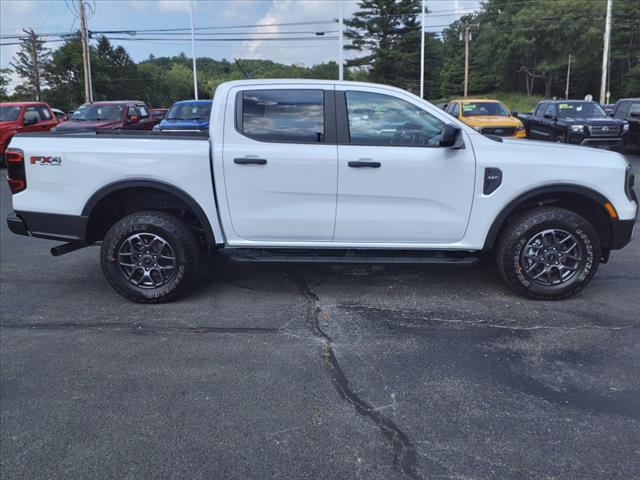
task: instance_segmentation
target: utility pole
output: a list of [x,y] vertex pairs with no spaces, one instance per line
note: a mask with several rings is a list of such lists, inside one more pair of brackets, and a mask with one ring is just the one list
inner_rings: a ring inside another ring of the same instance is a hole
[[80,31],[82,50],[84,78],[84,83],[85,103],[93,103],[91,79],[90,54],[88,43],[88,37],[86,25],[86,17],[85,13],[84,0],[79,0]]
[[464,97],[466,98],[468,95],[469,71],[469,49],[470,31],[470,27],[469,23],[465,21],[464,26],[465,55],[464,80]]
[[425,64],[425,28],[426,0],[422,0],[422,6],[421,29],[421,56],[420,79],[420,97],[424,99],[424,76]]
[[194,21],[194,5],[193,0],[191,0],[190,4],[191,8],[190,12],[191,28],[192,57],[193,65],[193,72],[194,92],[194,96],[195,100],[198,100],[198,87],[197,78],[196,55],[195,44]]
[[569,99],[570,76],[571,72],[571,65],[572,55],[570,54],[569,53],[568,62],[567,76],[565,94],[565,99]]
[[41,101],[41,87],[40,80],[38,59],[37,50],[37,40],[36,35],[33,29],[27,30],[23,29],[24,32],[29,35],[30,43],[30,48],[32,60],[32,76],[34,81],[35,91],[35,95],[36,101]]
[[343,9],[343,4],[342,0],[339,0],[339,42],[338,49],[339,47],[338,56],[338,73],[339,79],[341,82],[344,78],[344,45],[343,32],[344,28]]
[[609,61],[610,41],[611,33],[612,11],[613,0],[608,0],[607,3],[606,24],[605,25],[604,40],[603,55],[600,100],[601,105],[605,103],[607,92],[607,84]]

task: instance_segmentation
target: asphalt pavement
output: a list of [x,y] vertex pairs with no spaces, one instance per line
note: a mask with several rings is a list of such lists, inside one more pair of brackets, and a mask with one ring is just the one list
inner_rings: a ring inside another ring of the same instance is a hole
[[[588,288],[575,297],[561,302],[528,301],[510,292],[491,265],[394,267],[259,265],[209,261],[192,295],[169,305],[137,305],[112,292],[100,270],[97,246],[55,258],[48,253],[54,242],[11,235],[4,220],[11,206],[7,184],[2,180],[0,242],[0,473],[3,479],[560,479],[628,480],[640,477],[640,239],[612,255]],[[640,156],[631,160],[640,179]]]

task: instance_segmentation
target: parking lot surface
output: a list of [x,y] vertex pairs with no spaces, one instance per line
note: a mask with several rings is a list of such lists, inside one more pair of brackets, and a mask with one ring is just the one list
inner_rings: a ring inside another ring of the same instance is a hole
[[[113,292],[101,274],[96,246],[55,259],[48,253],[54,242],[11,235],[4,220],[11,206],[7,184],[2,180],[1,199],[0,465],[3,479],[285,479],[632,479],[640,476],[640,239],[610,257],[588,288],[572,299],[558,302],[528,301],[509,291],[492,266],[353,267],[231,264],[222,260],[209,261],[194,292],[185,298],[169,305],[135,305]],[[630,157],[640,179],[640,157]]]

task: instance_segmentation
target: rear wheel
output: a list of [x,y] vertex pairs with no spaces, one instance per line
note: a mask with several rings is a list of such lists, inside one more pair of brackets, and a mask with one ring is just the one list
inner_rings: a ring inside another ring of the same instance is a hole
[[594,228],[582,217],[568,210],[554,207],[545,207],[527,211],[511,220],[502,233],[499,240],[496,257],[499,271],[510,286],[520,293],[532,298],[550,300],[566,298],[575,294],[588,284],[597,270],[600,259],[600,240]]
[[107,233],[102,243],[101,256],[101,263],[104,274],[111,285],[117,292],[131,300],[144,303],[159,303],[173,300],[182,293],[193,279],[196,272],[199,256],[199,248],[194,234],[186,224],[172,215],[163,212],[147,211],[132,214],[116,222]]

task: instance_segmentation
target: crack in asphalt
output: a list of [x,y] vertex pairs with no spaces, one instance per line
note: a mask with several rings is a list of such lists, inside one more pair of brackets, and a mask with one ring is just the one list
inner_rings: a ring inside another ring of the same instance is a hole
[[[401,320],[429,322],[440,324],[453,324],[491,329],[498,329],[516,331],[551,330],[611,330],[613,331],[630,329],[640,327],[640,322],[636,322],[624,325],[614,326],[595,325],[591,324],[567,326],[555,326],[535,325],[527,327],[525,326],[517,326],[493,323],[483,323],[483,319],[474,321],[468,320],[455,320],[436,317],[417,311],[402,309],[366,306],[357,304],[359,305],[339,305],[340,308],[357,313],[363,314],[368,313],[379,313],[385,315],[399,315]],[[394,322],[393,327],[396,329],[413,329],[427,328],[427,325],[411,325],[404,323]],[[445,311],[446,314],[456,314],[452,311]]]
[[[323,331],[320,325],[320,318],[322,311],[319,305],[320,300],[318,295],[313,292],[304,278],[296,276],[295,280],[303,294],[308,299],[308,308],[306,318],[308,326],[312,334],[322,342],[323,346],[322,356],[324,365],[339,396],[353,406],[357,413],[371,420],[379,429],[382,434],[390,443],[393,453],[393,465],[400,472],[409,478],[419,480],[424,480],[417,470],[417,453],[415,447],[405,433],[390,419],[381,414],[379,410],[356,394],[349,385],[349,381],[341,367],[335,355],[333,341],[327,333]],[[434,465],[436,470],[440,466]]]

